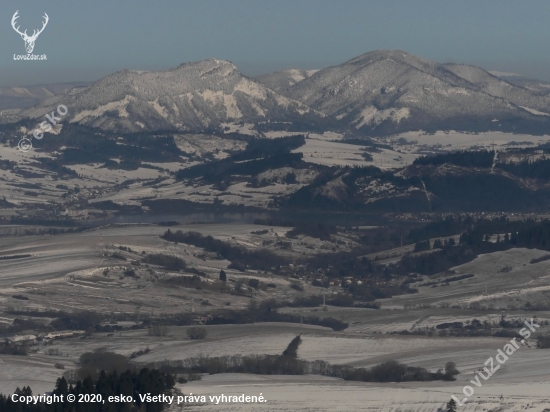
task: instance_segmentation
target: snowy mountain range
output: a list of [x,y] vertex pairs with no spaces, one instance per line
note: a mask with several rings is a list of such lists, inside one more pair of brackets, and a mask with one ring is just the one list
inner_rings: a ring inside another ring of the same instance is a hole
[[550,94],[550,83],[526,77],[516,73],[511,73],[495,71],[489,71],[489,73],[511,84],[521,87],[525,88],[539,94]]
[[285,122],[302,119],[320,120],[323,115],[303,104],[283,96],[269,89],[257,81],[244,76],[238,71],[235,65],[227,61],[211,59],[195,63],[183,64],[176,68],[166,71],[141,72],[125,70],[103,78],[84,90],[53,97],[32,108],[21,113],[22,117],[38,118],[56,109],[58,105],[63,104],[69,108],[68,122],[119,132],[132,132],[162,130],[197,131],[220,129],[227,122],[252,123],[271,121],[276,122]]
[[52,96],[66,93],[72,89],[79,87],[85,87],[89,85],[89,83],[83,82],[70,82],[68,83],[60,83],[41,85],[37,85],[22,87],[0,87],[0,110],[13,109],[21,109],[33,107],[42,101]]
[[289,87],[278,89],[281,94],[301,102],[329,116],[333,116],[353,127],[376,133],[392,133],[409,130],[450,129],[466,130],[502,127],[507,128],[515,126],[524,127],[529,123],[534,129],[548,123],[550,112],[550,97],[525,88],[513,85],[477,67],[457,64],[439,64],[399,51],[375,51],[357,57],[342,64],[321,70]]
[[497,76],[478,67],[460,64],[440,64],[400,51],[376,51],[359,56],[339,65],[319,70],[290,69],[251,79],[241,74],[231,62],[213,59],[185,64],[167,71],[138,72],[125,70],[106,77],[85,88],[81,88],[47,99],[34,108],[21,111],[20,118],[39,118],[63,104],[69,108],[69,122],[119,132],[170,130],[187,131],[221,130],[225,125],[233,123],[303,123],[316,126],[329,124],[374,135],[384,135],[413,130],[453,130],[475,131],[498,130],[540,134],[550,132],[550,89],[544,83],[512,81],[508,77]]
[[290,69],[280,71],[265,75],[259,76],[256,79],[265,85],[269,88],[275,91],[279,92],[293,86],[303,80],[309,77],[320,70],[312,70]]

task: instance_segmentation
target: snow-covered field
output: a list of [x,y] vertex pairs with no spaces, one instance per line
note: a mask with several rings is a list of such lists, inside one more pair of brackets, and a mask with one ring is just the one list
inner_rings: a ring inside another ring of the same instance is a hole
[[306,140],[306,144],[294,150],[293,153],[303,153],[303,160],[307,162],[328,166],[366,166],[373,165],[383,169],[389,169],[403,167],[413,162],[418,156],[413,154],[400,153],[392,150],[384,149],[380,149],[380,153],[374,153],[366,152],[372,156],[373,160],[368,162],[362,155],[365,152],[361,150],[363,146],[354,145],[346,143],[321,140],[311,138]]
[[428,281],[466,274],[474,274],[474,277],[454,282],[447,286],[431,287],[420,287],[420,293],[397,296],[390,299],[381,300],[383,306],[390,305],[421,305],[425,304],[436,305],[444,303],[451,305],[459,305],[466,308],[473,302],[479,302],[488,307],[492,303],[495,308],[508,308],[512,306],[521,307],[531,299],[531,303],[542,300],[547,301],[550,294],[550,261],[544,261],[533,264],[529,263],[532,259],[547,255],[548,252],[535,249],[516,248],[510,250],[483,255],[466,264],[452,268],[454,275],[444,275],[425,279]]
[[[293,377],[285,376],[261,376],[228,374],[207,376],[202,380],[179,386],[183,392],[207,396],[207,404],[199,406],[189,406],[184,410],[195,411],[319,411],[360,411],[393,412],[403,411],[412,412],[429,412],[443,409],[453,394],[460,400],[463,386],[462,382],[391,384],[385,385],[343,381],[331,378],[304,376]],[[550,406],[546,393],[550,393],[550,383],[544,382],[504,384],[491,382],[480,388],[476,388],[476,397],[458,410],[469,412],[493,411],[512,412],[520,411],[541,412]],[[229,404],[219,405],[211,404],[207,395],[258,395],[262,393],[267,402],[263,404]],[[180,409],[172,408],[174,412]]]
[[485,148],[490,149],[494,143],[496,148],[501,147],[528,147],[546,143],[550,141],[550,136],[546,135],[538,136],[498,132],[468,133],[453,131],[438,131],[433,134],[428,134],[422,131],[416,132],[408,132],[404,133],[384,139],[389,142],[395,142],[402,138],[409,143],[403,145],[403,149],[411,149],[411,146],[415,146],[417,150],[422,149],[422,146],[431,146],[436,147],[440,150],[464,150],[472,148],[476,149]]
[[[127,355],[149,346],[152,351],[135,359],[139,363],[158,362],[204,356],[267,354],[280,354],[295,335],[301,334],[303,342],[298,350],[299,358],[307,360],[321,359],[336,364],[347,364],[364,368],[393,358],[409,365],[425,367],[434,372],[450,361],[455,362],[461,373],[455,382],[418,382],[402,384],[370,384],[316,376],[280,376],[226,375],[204,376],[202,381],[189,383],[179,388],[187,394],[191,392],[198,395],[243,393],[251,395],[262,392],[272,410],[327,410],[331,408],[338,410],[381,410],[394,411],[400,405],[408,410],[429,411],[448,401],[453,393],[458,396],[484,362],[509,340],[504,338],[434,338],[380,335],[364,337],[346,331],[339,333],[326,328],[295,324],[274,323],[264,324],[207,326],[208,336],[204,341],[191,341],[185,337],[186,327],[171,327],[167,336],[162,338],[148,336],[145,330],[127,331],[112,334],[98,333],[84,340],[76,338],[57,340],[50,346],[39,347],[39,352],[28,357],[1,356],[0,391],[10,391],[23,382],[31,383],[33,390],[45,390],[53,385],[57,374],[52,364],[61,362],[69,369],[74,367],[81,353],[101,348]],[[541,403],[550,386],[550,361],[545,350],[522,347],[479,389],[466,410],[480,411],[492,404],[504,406],[504,411],[528,410],[541,411],[549,405]],[[318,404],[320,392],[331,394],[329,403]],[[44,349],[58,349],[62,356],[49,356],[44,354]],[[368,402],[369,409],[361,409],[361,402]]]
[[[453,393],[458,396],[484,362],[511,339],[491,337],[445,337],[389,334],[405,330],[409,332],[447,322],[465,322],[474,319],[496,323],[502,314],[502,307],[544,297],[550,275],[550,260],[532,264],[531,260],[546,255],[546,251],[531,249],[513,249],[481,256],[469,263],[455,267],[453,276],[473,273],[474,277],[435,288],[419,286],[419,292],[383,300],[383,310],[329,307],[326,312],[316,308],[281,308],[280,312],[305,316],[328,316],[348,322],[350,327],[340,332],[309,325],[274,323],[207,326],[208,335],[205,340],[193,341],[186,338],[186,327],[170,326],[166,337],[149,336],[145,329],[110,333],[97,333],[86,339],[73,338],[56,340],[50,348],[57,349],[64,356],[46,356],[44,345],[27,357],[0,355],[0,392],[8,392],[29,383],[35,392],[50,390],[61,373],[53,364],[64,363],[66,370],[75,368],[81,353],[102,348],[126,355],[149,347],[152,351],[135,359],[139,363],[171,361],[203,356],[280,354],[294,336],[301,334],[303,342],[298,350],[299,358],[367,368],[390,359],[435,371],[452,360],[461,372],[456,382],[419,382],[403,384],[369,384],[315,376],[272,376],[226,375],[204,376],[202,381],[189,383],[180,387],[184,393],[205,394],[262,393],[268,401],[265,405],[203,405],[200,410],[310,410],[434,411],[443,406]],[[142,279],[130,279],[118,276],[127,264],[145,253],[162,253],[184,258],[188,265],[203,271],[214,280],[222,267],[231,279],[254,276],[277,286],[270,291],[256,291],[256,299],[275,298],[289,300],[302,293],[291,289],[287,278],[261,273],[243,273],[227,269],[228,262],[192,246],[165,242],[159,237],[167,228],[151,225],[118,225],[68,235],[48,236],[5,236],[0,238],[1,255],[32,254],[27,258],[0,261],[0,305],[16,307],[51,307],[61,309],[88,309],[106,313],[118,312],[150,314],[190,312],[192,303],[199,307],[200,299],[208,298],[210,306],[200,306],[201,312],[225,308],[241,309],[250,305],[250,298],[191,288],[163,286],[162,282],[148,282],[147,267],[135,266]],[[521,347],[492,378],[476,391],[476,396],[462,409],[468,411],[542,411],[549,406],[545,397],[550,387],[550,359],[547,350],[534,349],[534,339],[528,347]],[[249,248],[261,248],[264,241],[282,239],[289,228],[238,223],[222,224],[181,224],[170,230],[192,230]],[[293,250],[284,253],[318,253],[330,244],[306,237],[292,238]],[[113,250],[119,246],[131,247],[127,262],[106,260],[102,253],[107,245]],[[550,313],[508,309],[507,319],[537,316],[542,321],[550,318]],[[471,302],[493,303],[494,310],[468,308]],[[319,293],[319,289],[305,284],[307,294]],[[30,301],[15,300],[13,294],[25,294]],[[104,277],[103,268],[108,266],[113,273]],[[443,279],[451,275],[441,275],[423,280]],[[459,304],[463,309],[446,307]],[[12,315],[1,321],[10,322]],[[199,410],[195,405],[186,410]],[[162,279],[162,269],[156,271]],[[428,308],[419,305],[442,306]]]

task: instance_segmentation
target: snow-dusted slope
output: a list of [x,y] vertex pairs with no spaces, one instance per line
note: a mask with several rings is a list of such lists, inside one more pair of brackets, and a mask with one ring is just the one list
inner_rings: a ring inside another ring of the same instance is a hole
[[550,113],[550,98],[523,87],[512,84],[478,67],[461,64],[446,64],[442,66],[477,86],[480,90],[492,96],[502,98],[510,102],[519,106],[526,107],[547,113]]
[[493,120],[512,120],[543,121],[536,115],[520,106],[544,112],[550,109],[550,99],[533,95],[527,90],[508,84],[480,69],[458,65],[442,65],[399,51],[376,51],[359,56],[340,65],[324,69],[280,92],[330,116],[334,116],[356,127],[389,133],[403,130],[466,127],[475,122],[475,127],[489,127]]
[[285,92],[289,88],[293,86],[297,83],[309,77],[319,70],[303,70],[294,68],[291,69],[280,71],[265,75],[259,76],[256,79],[271,89],[278,92]]
[[550,95],[550,82],[546,81],[543,81],[525,77],[519,74],[495,71],[488,71],[493,75],[509,83],[526,89],[537,94],[544,95]]
[[161,130],[199,131],[219,127],[221,123],[231,121],[251,123],[261,121],[284,121],[310,115],[314,117],[320,116],[305,105],[273,92],[258,82],[242,75],[231,62],[212,59],[194,63],[184,64],[174,69],[166,71],[141,72],[124,70],[102,79],[81,92],[52,97],[35,108],[23,112],[23,117],[37,118],[52,111],[61,103],[69,108],[68,121],[113,131],[127,132]]
[[85,82],[70,82],[68,83],[62,83],[39,85],[20,87],[0,87],[0,110],[29,108],[52,96],[65,93],[74,88],[84,87],[89,84]]

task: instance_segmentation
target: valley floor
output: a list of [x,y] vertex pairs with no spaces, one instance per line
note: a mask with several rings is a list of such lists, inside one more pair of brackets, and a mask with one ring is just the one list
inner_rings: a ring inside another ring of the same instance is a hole
[[[462,382],[421,384],[417,383],[383,385],[341,381],[333,378],[302,376],[295,377],[242,375],[229,374],[207,376],[203,380],[180,387],[186,394],[191,393],[195,395],[241,395],[259,395],[261,392],[268,402],[264,404],[234,404],[216,405],[209,402],[205,405],[188,407],[184,410],[192,411],[295,411],[329,411],[424,412],[442,410],[454,393],[460,401],[463,397],[458,396],[462,391]],[[510,412],[518,411],[541,412],[550,407],[550,402],[546,394],[550,392],[550,382],[510,383],[505,384],[491,382],[476,390],[474,399],[457,410],[469,412],[494,411]],[[180,410],[176,407],[170,410]]]
[[[528,312],[519,308],[528,298],[545,296],[550,268],[550,261],[530,262],[545,255],[544,251],[520,248],[481,256],[469,263],[453,268],[457,275],[472,273],[476,276],[445,286],[419,286],[419,293],[384,299],[380,310],[328,306],[326,312],[318,308],[281,308],[279,312],[305,316],[332,317],[350,324],[346,330],[338,332],[323,327],[293,323],[265,323],[205,326],[208,332],[206,340],[193,341],[186,337],[186,326],[170,326],[166,337],[149,336],[147,329],[94,333],[90,336],[55,339],[50,345],[36,344],[28,356],[0,355],[0,393],[10,393],[18,387],[30,385],[35,394],[50,391],[60,375],[77,367],[80,355],[101,348],[128,356],[147,347],[151,351],[133,359],[138,363],[161,363],[205,356],[280,354],[293,337],[301,334],[303,342],[298,351],[299,359],[358,367],[370,367],[391,359],[434,372],[444,368],[447,362],[455,362],[460,373],[455,382],[422,382],[379,384],[346,381],[319,376],[265,376],[241,374],[206,375],[200,380],[177,386],[184,394],[207,395],[233,394],[262,395],[269,401],[265,404],[195,405],[184,408],[190,411],[224,410],[310,411],[433,411],[443,407],[453,394],[462,399],[462,390],[486,361],[511,338],[401,335],[402,330],[411,333],[447,322],[467,322],[477,318],[480,322],[498,322],[509,302],[518,306],[505,311],[508,320],[537,317],[542,333],[548,334],[549,311]],[[160,280],[171,275],[153,265],[130,265],[146,254],[162,253],[184,258],[188,265],[204,272],[208,278],[215,279],[223,267],[229,278],[254,277],[276,285],[275,289],[254,291],[256,299],[291,299],[302,294],[318,294],[320,289],[304,282],[305,292],[292,289],[287,278],[259,271],[249,273],[226,269],[229,262],[192,246],[167,242],[159,237],[167,228],[149,225],[123,225],[58,236],[5,236],[0,239],[1,255],[31,255],[15,259],[0,260],[0,308],[0,322],[10,324],[16,316],[10,311],[28,308],[87,309],[106,314],[118,312],[150,314],[190,313],[194,304],[198,314],[226,307],[245,309],[251,298],[202,289],[164,286]],[[536,349],[534,336],[526,346],[522,346],[475,394],[460,411],[542,411],[550,407],[550,359],[548,349]],[[235,244],[258,247],[265,241],[283,238],[288,228],[240,224],[180,225],[171,229],[194,230]],[[296,240],[292,251],[279,250],[291,256],[317,252],[330,245],[315,239],[303,237]],[[479,297],[494,305],[490,308],[474,308],[469,305]],[[143,276],[139,279],[122,275],[121,269],[130,266]],[[127,261],[113,259],[112,252],[120,253]],[[400,252],[396,249],[387,256]]]

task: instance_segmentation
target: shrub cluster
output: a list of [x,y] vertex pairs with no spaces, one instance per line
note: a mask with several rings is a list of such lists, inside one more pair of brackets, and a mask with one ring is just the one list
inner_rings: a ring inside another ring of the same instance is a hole
[[195,340],[202,339],[206,338],[207,334],[207,330],[206,328],[196,327],[192,327],[187,329],[186,334],[189,338]]

